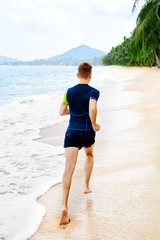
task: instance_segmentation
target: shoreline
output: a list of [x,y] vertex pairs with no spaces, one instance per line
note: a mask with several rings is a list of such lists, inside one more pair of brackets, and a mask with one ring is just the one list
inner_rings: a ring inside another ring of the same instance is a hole
[[[125,187],[131,193],[127,187],[130,186],[134,193],[138,195],[138,201],[143,211],[143,206],[139,194],[139,190],[135,189],[135,183],[142,187],[142,192],[147,191],[143,186],[150,186],[149,191],[152,192],[152,187],[158,182],[157,169],[157,164],[159,167],[159,162],[157,153],[159,146],[157,139],[159,139],[160,125],[158,121],[160,120],[160,111],[151,118],[150,113],[154,109],[158,110],[157,107],[158,93],[155,91],[159,88],[148,88],[150,81],[147,77],[152,74],[156,75],[155,85],[158,84],[158,71],[150,68],[141,69],[137,68],[137,73],[133,72],[133,68],[116,66],[115,69],[121,73],[114,73],[116,79],[123,79],[131,76],[131,71],[135,78],[127,82],[132,82],[129,86],[125,86],[122,92],[129,91],[139,91],[154,95],[151,99],[131,105],[122,108],[145,114],[144,119],[137,125],[127,129],[123,129],[115,135],[111,136],[110,140],[104,138],[104,136],[98,138],[95,147],[95,167],[92,176],[91,185],[94,190],[92,194],[87,196],[82,195],[82,181],[82,166],[84,162],[84,155],[80,154],[78,159],[77,168],[73,181],[73,185],[71,188],[69,208],[69,213],[71,217],[71,223],[67,226],[59,227],[58,223],[60,211],[60,184],[52,186],[47,192],[36,199],[46,208],[46,214],[36,233],[28,239],[52,239],[57,236],[61,239],[72,237],[72,239],[77,239],[83,236],[84,239],[96,239],[97,230],[100,229],[102,238],[98,239],[104,239],[109,235],[111,240],[119,236],[119,239],[124,239],[126,233],[124,227],[129,216],[133,220],[138,221],[136,217],[140,210],[136,204],[137,214],[135,210],[135,216],[128,215],[123,207],[127,198],[130,204],[128,210],[133,209],[133,200],[135,196],[130,197],[124,189]],[[127,231],[128,240],[135,239],[148,239],[142,236],[148,236],[147,228],[142,232],[140,228],[139,231],[135,233]],[[152,234],[157,233],[156,239],[160,238],[160,233],[157,228],[158,222],[156,228],[152,226]],[[82,209],[77,214],[76,207],[80,199],[82,202],[80,205]],[[117,190],[121,197],[114,203],[114,197]],[[44,138],[49,138],[48,134],[44,128],[45,137],[42,133],[41,141],[44,142]],[[146,195],[144,206],[152,205]],[[107,216],[104,215],[100,207],[102,202],[106,209],[105,213]],[[158,196],[160,196],[157,183],[157,201],[156,210],[158,210]],[[88,228],[84,226],[84,218],[86,219]],[[147,149],[151,150],[149,156],[146,156]],[[131,223],[126,226],[135,230]],[[145,70],[146,73],[146,80],[142,75]],[[158,126],[159,131],[155,131],[155,122],[157,123],[156,130]],[[145,141],[149,133],[150,141]],[[154,144],[153,149],[149,148],[150,144]],[[121,196],[118,186],[121,190],[124,196]],[[122,228],[119,228],[117,220],[119,221]],[[102,187],[103,183],[109,193]],[[76,199],[76,193],[79,194],[79,199]],[[45,143],[53,144],[53,140]],[[117,235],[117,231],[121,232],[121,236]],[[153,190],[152,196],[156,197]],[[106,199],[106,203],[103,202],[103,198]],[[112,201],[108,200],[109,195]],[[158,213],[154,216],[159,217]],[[148,123],[151,128],[148,129]],[[154,173],[154,179],[151,181]],[[100,200],[100,206],[97,205]],[[142,223],[142,229],[145,227]],[[103,121],[102,126],[106,123]],[[137,228],[139,223],[136,222]],[[144,86],[148,82],[148,86]],[[105,220],[109,219],[109,223]],[[147,171],[147,178],[145,175]],[[96,216],[94,215],[96,209]],[[96,208],[92,205],[95,204]],[[111,210],[107,207],[110,206]],[[118,110],[112,110],[116,112]],[[103,115],[105,111],[101,113]],[[53,133],[53,127],[51,132]],[[79,183],[81,181],[81,187]],[[123,210],[125,214],[122,214]],[[87,214],[85,212],[86,208]],[[151,233],[149,233],[151,238]]]

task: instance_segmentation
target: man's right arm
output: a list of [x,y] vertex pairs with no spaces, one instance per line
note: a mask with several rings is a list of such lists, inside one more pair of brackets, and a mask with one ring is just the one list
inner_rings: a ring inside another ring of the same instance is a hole
[[89,104],[89,115],[91,120],[92,126],[95,131],[99,131],[100,130],[100,126],[97,122],[96,124],[97,114],[97,101],[94,99],[90,99]]
[[67,90],[64,95],[64,97],[62,103],[60,107],[59,113],[61,116],[65,115],[69,115],[70,114],[68,101],[67,98]]
[[59,112],[60,116],[67,115],[71,114],[70,113],[69,108],[68,106],[63,106],[65,105],[61,104]]

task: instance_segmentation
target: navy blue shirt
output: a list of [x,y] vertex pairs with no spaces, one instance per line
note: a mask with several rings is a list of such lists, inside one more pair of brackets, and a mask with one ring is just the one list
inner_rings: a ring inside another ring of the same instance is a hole
[[68,106],[69,104],[70,114],[70,119],[68,129],[79,130],[94,131],[92,127],[91,121],[89,115],[89,100],[92,99],[98,100],[100,93],[98,90],[92,87],[87,84],[78,84],[73,87],[68,89],[64,96],[64,99],[62,103],[63,105]]

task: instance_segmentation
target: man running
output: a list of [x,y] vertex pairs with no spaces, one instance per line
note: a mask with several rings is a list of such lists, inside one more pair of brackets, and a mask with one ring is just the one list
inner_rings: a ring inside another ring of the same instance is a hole
[[92,67],[89,63],[85,62],[81,62],[78,66],[78,71],[77,76],[79,79],[79,83],[73,87],[68,89],[64,95],[64,99],[60,108],[60,115],[66,115],[70,114],[70,118],[69,125],[65,134],[64,146],[65,150],[66,158],[66,163],[62,181],[62,209],[61,213],[60,224],[63,225],[67,224],[71,221],[68,216],[68,198],[71,184],[72,176],[74,172],[75,166],[77,161],[78,151],[83,147],[86,155],[86,159],[84,167],[85,180],[84,185],[84,194],[92,193],[89,186],[90,177],[92,172],[93,164],[93,150],[95,139],[95,131],[100,131],[100,125],[96,122],[97,112],[97,101],[100,94],[98,90],[88,85],[91,79],[92,71]]

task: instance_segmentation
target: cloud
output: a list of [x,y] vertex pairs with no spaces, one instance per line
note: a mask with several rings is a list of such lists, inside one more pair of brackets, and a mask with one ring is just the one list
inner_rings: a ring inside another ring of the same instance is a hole
[[56,7],[50,0],[43,1],[19,0],[5,0],[3,3],[3,8],[0,9],[1,22],[2,21],[6,21],[14,27],[16,28],[20,28],[21,31],[30,30],[35,30],[33,31],[40,30],[47,30],[52,28],[56,29],[63,28],[67,27],[70,23],[70,19],[66,17],[63,11],[57,8]]
[[104,51],[109,51],[111,47],[117,45],[122,42],[124,36],[128,36],[135,26],[135,22],[136,17],[132,15],[132,5],[135,0],[111,0],[113,1],[105,0],[27,0],[0,0],[0,27],[1,35],[0,54],[3,55],[19,58],[25,60],[29,60],[37,58],[47,58],[66,51],[81,44],[85,44]]
[[114,16],[118,17],[127,18],[131,15],[132,7],[133,4],[132,1],[127,1],[111,0],[113,1],[107,0],[87,0],[88,3],[91,9],[95,14],[102,15]]
[[29,60],[37,58],[43,58],[50,57],[54,55],[62,52],[71,48],[73,43],[77,41],[77,37],[75,33],[72,28],[70,19],[67,15],[67,12],[59,5],[59,1],[54,0],[6,0],[4,1],[0,0],[0,26],[1,36],[0,55],[15,57],[19,58],[23,60]]

